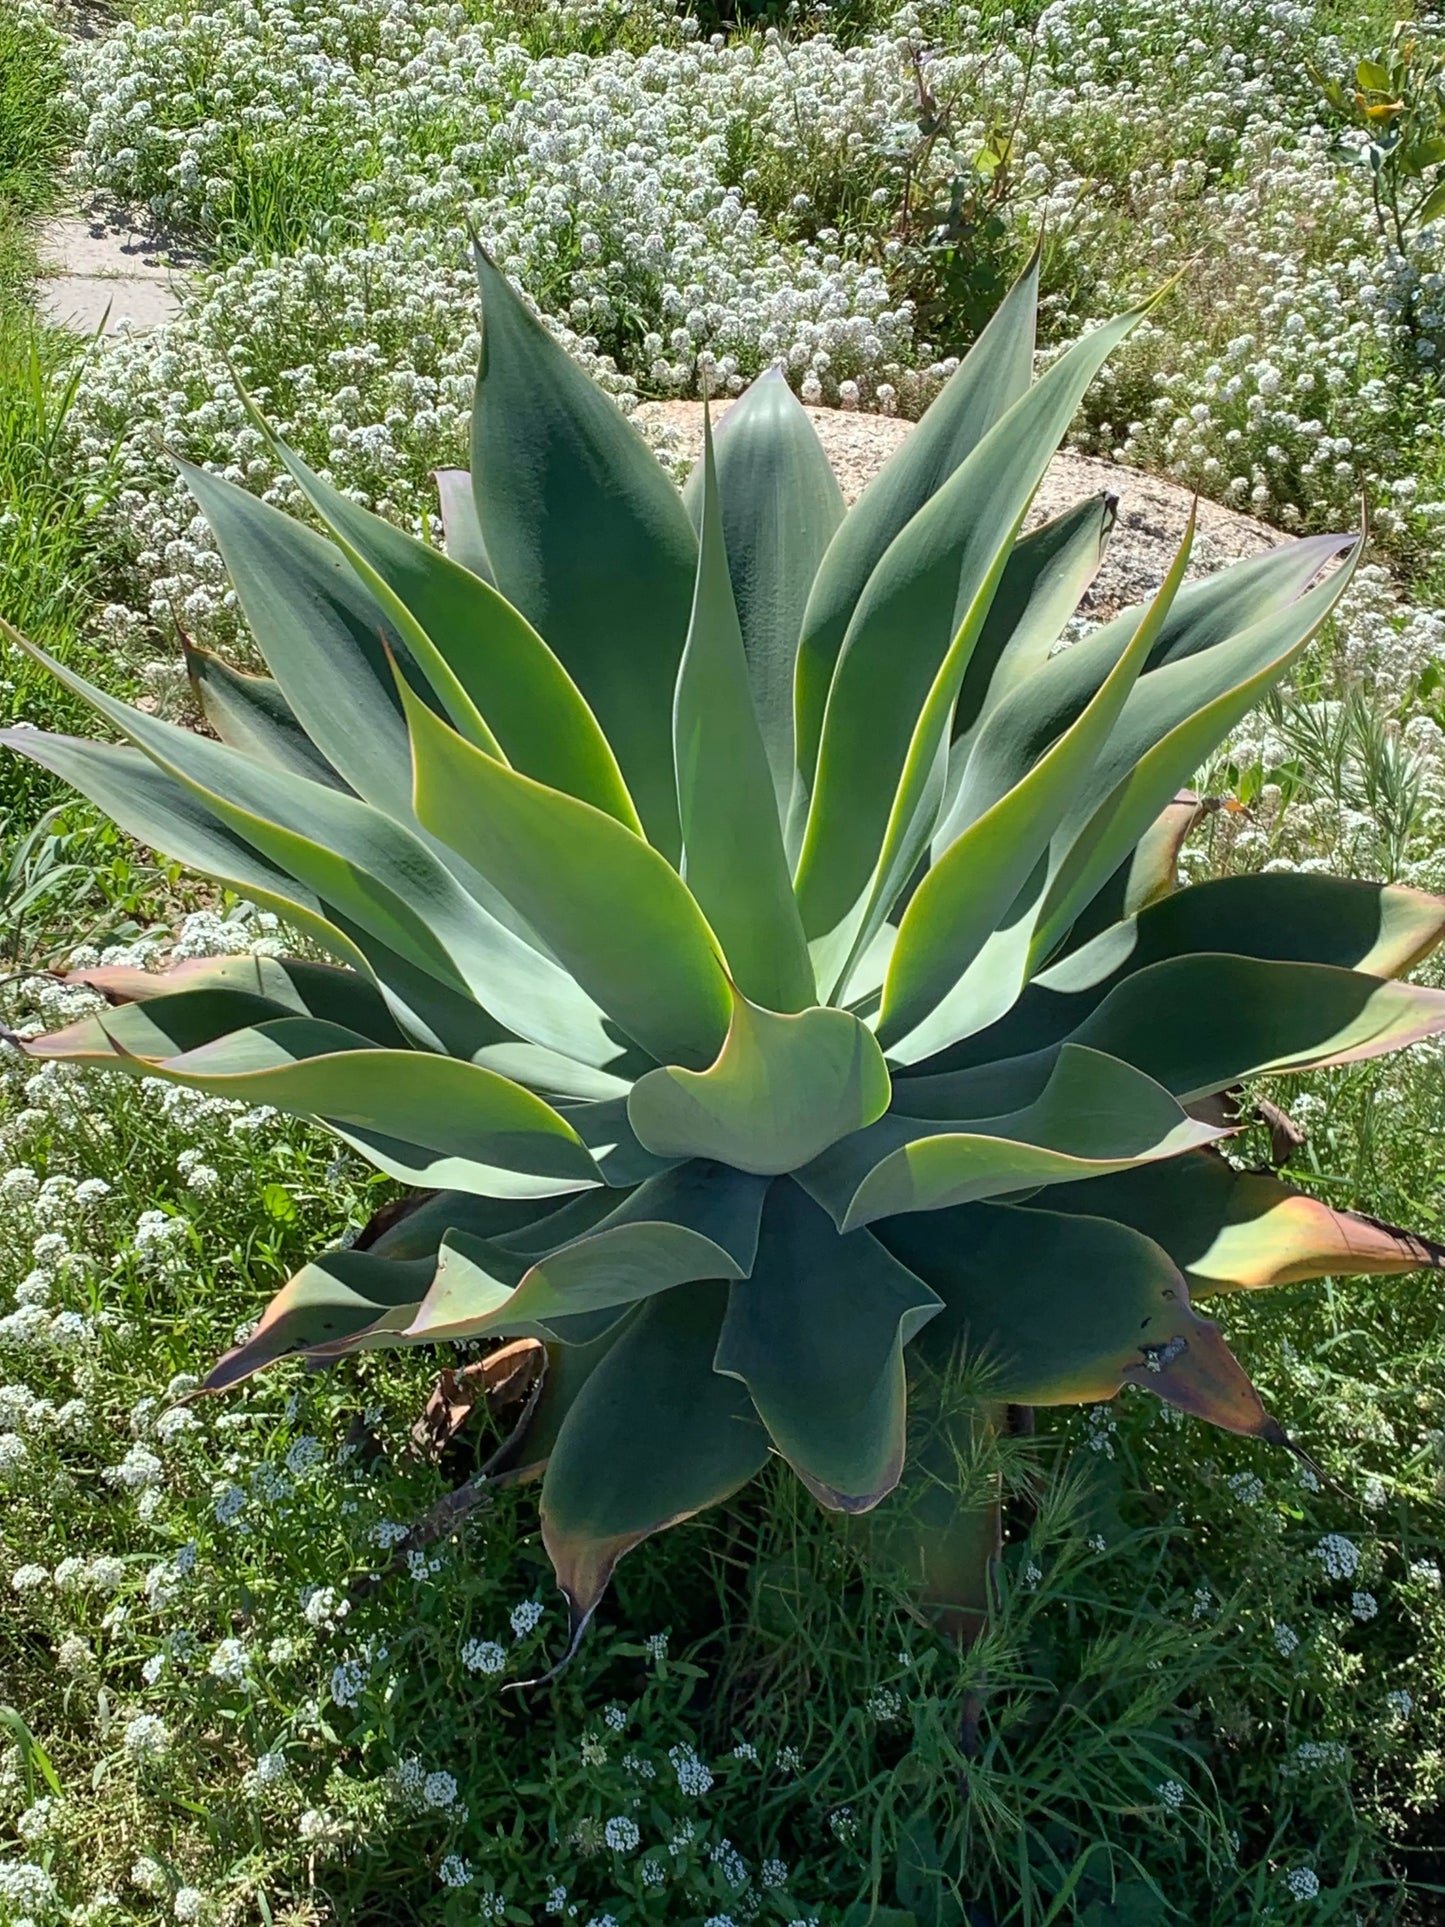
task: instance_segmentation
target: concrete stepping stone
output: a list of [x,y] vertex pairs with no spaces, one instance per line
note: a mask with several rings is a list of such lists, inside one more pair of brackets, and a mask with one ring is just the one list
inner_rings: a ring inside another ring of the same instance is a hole
[[179,282],[189,262],[182,251],[164,236],[134,224],[123,213],[103,212],[68,214],[44,223],[39,234],[40,275],[35,292],[41,318],[77,333],[144,331],[167,322],[180,310]]

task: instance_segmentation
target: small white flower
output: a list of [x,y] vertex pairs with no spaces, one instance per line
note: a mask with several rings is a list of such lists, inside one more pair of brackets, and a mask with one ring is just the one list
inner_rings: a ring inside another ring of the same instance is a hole
[[333,1668],[330,1681],[330,1696],[339,1707],[348,1708],[355,1705],[366,1685],[367,1669],[356,1659],[345,1659]]
[[1298,1634],[1290,1627],[1282,1622],[1273,1626],[1273,1637],[1274,1643],[1281,1657],[1288,1659],[1296,1652],[1300,1643]]
[[531,1600],[519,1603],[510,1613],[510,1622],[514,1635],[518,1639],[524,1638],[533,1631],[543,1616],[543,1608],[539,1601]]
[[109,1486],[118,1486],[126,1491],[143,1491],[148,1486],[156,1486],[166,1471],[159,1459],[143,1445],[132,1445],[118,1465],[109,1465],[101,1475]]
[[228,1638],[220,1641],[209,1658],[207,1670],[211,1676],[228,1684],[241,1684],[247,1677],[248,1657],[245,1647],[239,1639]]
[[299,1475],[319,1464],[325,1456],[324,1449],[316,1438],[306,1435],[295,1440],[285,1455],[286,1469],[294,1475]]
[[458,1793],[458,1782],[449,1772],[435,1771],[425,1777],[420,1790],[421,1798],[424,1804],[432,1808],[445,1809],[455,1804]]
[[461,1888],[470,1884],[473,1874],[469,1862],[461,1856],[453,1853],[444,1857],[439,1866],[439,1878],[444,1885],[450,1888]]
[[125,1579],[125,1564],[119,1557],[111,1555],[98,1555],[90,1560],[86,1568],[85,1583],[92,1590],[102,1593],[111,1593],[119,1589]]
[[473,1638],[468,1640],[460,1650],[461,1661],[470,1671],[490,1675],[499,1674],[505,1670],[507,1659],[505,1649],[496,1641],[485,1641]]
[[176,1891],[173,1901],[172,1909],[175,1919],[182,1922],[195,1922],[201,1918],[204,1905],[204,1895],[200,1890],[184,1885]]
[[244,1509],[247,1503],[247,1495],[243,1488],[231,1483],[219,1492],[213,1501],[213,1512],[217,1522],[223,1526],[233,1523]]
[[1317,1874],[1309,1868],[1298,1868],[1285,1875],[1285,1884],[1292,1898],[1299,1900],[1308,1900],[1319,1896],[1320,1884]]
[[332,1627],[349,1612],[349,1601],[344,1600],[332,1587],[311,1586],[303,1589],[301,1601],[303,1615],[309,1625],[318,1630],[324,1630]]
[[54,1880],[44,1868],[29,1861],[0,1860],[0,1901],[18,1927],[22,1918],[49,1915],[59,1898]]
[[143,1893],[158,1898],[166,1894],[169,1888],[169,1879],[163,1866],[150,1855],[140,1855],[132,1865],[129,1874],[130,1883]]
[[17,1432],[2,1432],[0,1436],[0,1483],[9,1483],[14,1481],[29,1461],[30,1453],[25,1441]]
[[1167,1806],[1175,1810],[1182,1808],[1187,1798],[1187,1788],[1176,1779],[1168,1779],[1157,1788],[1158,1796]]
[[1385,1698],[1385,1705],[1391,1715],[1401,1721],[1408,1720],[1413,1710],[1414,1704],[1412,1695],[1406,1689],[1399,1689],[1386,1693]]
[[15,1830],[27,1845],[38,1846],[54,1836],[59,1828],[61,1817],[61,1805],[54,1797],[43,1797],[20,1814],[15,1821]]
[[12,1589],[19,1594],[37,1591],[50,1583],[51,1575],[47,1567],[34,1563],[27,1563],[16,1569],[11,1578]]
[[604,1828],[604,1838],[608,1847],[618,1854],[629,1854],[634,1852],[640,1843],[640,1831],[635,1821],[627,1816],[617,1816],[608,1820]]
[[1354,1617],[1363,1622],[1374,1618],[1378,1611],[1378,1604],[1373,1594],[1367,1591],[1357,1591],[1352,1594],[1351,1610]]
[[164,1444],[170,1444],[185,1432],[199,1428],[199,1420],[191,1409],[184,1406],[171,1406],[157,1418],[154,1429],[157,1438]]
[[1360,1555],[1359,1549],[1353,1541],[1341,1534],[1331,1533],[1322,1538],[1314,1549],[1314,1555],[1321,1563],[1327,1576],[1332,1579],[1353,1579],[1359,1565]]
[[706,1794],[713,1785],[713,1775],[690,1746],[679,1744],[669,1750],[669,1761],[673,1766],[680,1791],[689,1798],[699,1798]]
[[125,1752],[136,1764],[152,1764],[164,1758],[169,1749],[171,1736],[163,1720],[151,1713],[134,1716],[125,1726],[122,1741]]

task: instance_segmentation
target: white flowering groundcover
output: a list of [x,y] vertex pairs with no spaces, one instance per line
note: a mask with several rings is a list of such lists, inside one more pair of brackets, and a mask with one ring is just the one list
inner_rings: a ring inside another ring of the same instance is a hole
[[[364,1221],[385,1193],[359,1164],[272,1112],[5,1057],[0,1070],[0,1704],[0,1923],[339,1921],[840,1925],[859,1900],[959,1927],[962,1901],[1000,1921],[1403,1919],[1445,1777],[1445,1355],[1432,1281],[1275,1294],[1269,1323],[1231,1306],[1229,1338],[1326,1475],[1257,1459],[1140,1399],[1041,1420],[1042,1438],[997,1446],[1016,1494],[998,1625],[960,1662],[837,1532],[764,1480],[754,1503],[674,1533],[630,1560],[592,1641],[547,1696],[509,1693],[556,1649],[563,1624],[522,1506],[502,1495],[460,1536],[414,1545],[407,1529],[478,1454],[438,1469],[410,1441],[433,1368],[424,1355],[321,1376],[288,1369],[226,1404],[187,1396],[302,1253]],[[999,124],[1019,130],[993,251],[1007,268],[1044,225],[1050,338],[1064,338],[1198,262],[1085,407],[1080,443],[1171,474],[1286,527],[1350,526],[1368,497],[1379,551],[1289,703],[1251,721],[1200,786],[1240,799],[1185,850],[1193,870],[1302,864],[1445,887],[1445,758],[1435,702],[1445,644],[1432,546],[1445,506],[1441,239],[1427,230],[1404,260],[1379,238],[1361,175],[1338,164],[1309,66],[1341,71],[1376,29],[1299,0],[1059,0],[1045,8],[866,8],[728,36],[652,0],[139,0],[69,52],[78,178],[149,211],[203,257],[171,327],[93,349],[55,453],[76,519],[72,642],[124,692],[186,714],[174,628],[243,657],[247,646],[217,555],[163,458],[167,446],[294,507],[239,405],[228,357],[286,436],[339,486],[420,532],[432,513],[431,469],[462,460],[478,337],[469,222],[619,402],[740,384],[778,361],[805,399],[916,414],[966,341],[944,305],[926,220]],[[1327,1197],[1440,1232],[1442,1090],[1437,1053],[1301,1079],[1287,1106],[1310,1136],[1293,1169]],[[80,919],[111,963],[278,948],[267,917],[190,890],[69,814],[94,882]],[[77,915],[52,906],[5,939],[26,968],[75,952]],[[33,976],[7,991],[9,1021],[52,1026],[78,1013],[75,993]],[[0,523],[12,580],[43,513],[17,494]],[[55,798],[6,788],[7,838]],[[946,124],[923,135],[920,85]],[[1056,1437],[1086,1470],[1058,1471]]]

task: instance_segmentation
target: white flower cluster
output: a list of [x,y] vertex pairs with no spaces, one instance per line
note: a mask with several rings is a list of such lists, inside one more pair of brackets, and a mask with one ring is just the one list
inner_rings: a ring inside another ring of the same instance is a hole
[[41,1916],[50,1912],[60,1898],[54,1880],[44,1868],[32,1862],[7,1859],[0,1861],[0,1904],[5,1907],[11,1918],[17,1919],[24,1915]]
[[1327,1577],[1334,1579],[1352,1579],[1358,1570],[1360,1559],[1360,1548],[1343,1534],[1331,1533],[1322,1538],[1314,1549],[1314,1555],[1320,1562]]
[[690,1746],[679,1744],[670,1749],[668,1757],[674,1769],[679,1789],[688,1798],[700,1798],[708,1792],[713,1784],[713,1774]]
[[1302,1741],[1295,1749],[1292,1758],[1293,1771],[1315,1772],[1328,1767],[1346,1765],[1349,1753],[1343,1743],[1333,1740],[1319,1741]]
[[461,1649],[460,1657],[463,1664],[469,1671],[490,1675],[499,1674],[505,1670],[507,1661],[505,1649],[496,1641],[485,1641],[473,1638],[467,1641]]

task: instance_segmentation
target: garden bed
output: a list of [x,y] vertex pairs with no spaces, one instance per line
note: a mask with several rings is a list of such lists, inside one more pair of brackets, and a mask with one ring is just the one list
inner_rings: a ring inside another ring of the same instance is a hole
[[[1434,1275],[1293,1285],[1227,1301],[1227,1336],[1307,1462],[1214,1432],[1144,1394],[1040,1413],[1035,1434],[978,1440],[962,1479],[1004,1479],[1007,1533],[994,1624],[962,1654],[784,1469],[631,1555],[572,1665],[529,1693],[567,1638],[527,1488],[500,1490],[424,1546],[405,1535],[499,1443],[480,1413],[440,1455],[412,1433],[438,1371],[433,1353],[365,1354],[325,1373],[291,1363],[221,1400],[190,1395],[307,1253],[350,1238],[398,1190],[334,1140],[265,1108],[22,1058],[0,1054],[0,1705],[0,1922],[438,1923],[865,1927],[1438,1920],[1445,1737],[1445,1355]],[[1294,532],[1372,525],[1370,558],[1286,694],[1243,725],[1196,781],[1221,806],[1184,849],[1185,875],[1300,868],[1445,888],[1440,527],[1445,398],[1442,228],[1385,229],[1319,82],[1386,44],[1391,17],[1304,0],[1060,0],[1045,9],[844,6],[753,23],[639,0],[138,0],[99,21],[23,0],[24,45],[0,37],[0,614],[113,693],[195,723],[176,634],[255,664],[216,546],[169,460],[186,456],[294,510],[298,494],[245,412],[235,377],[329,481],[417,534],[434,530],[433,470],[463,461],[480,330],[468,226],[682,474],[701,387],[725,398],[774,363],[856,451],[905,438],[1042,232],[1044,365],[1086,326],[1177,281],[1087,397],[1064,473],[1148,505],[1199,489],[1209,565]],[[8,1023],[56,1026],[90,1006],[49,969],[283,949],[276,920],[131,842],[29,762],[0,764]],[[1303,1133],[1289,1175],[1329,1202],[1444,1237],[1441,1053],[1435,1044],[1290,1080],[1273,1093]],[[30,319],[33,219],[56,206],[105,208],[171,237],[175,316],[85,344]],[[83,707],[10,647],[4,720],[81,731]],[[1260,1124],[1233,1147],[1245,1164],[1272,1153]]]

